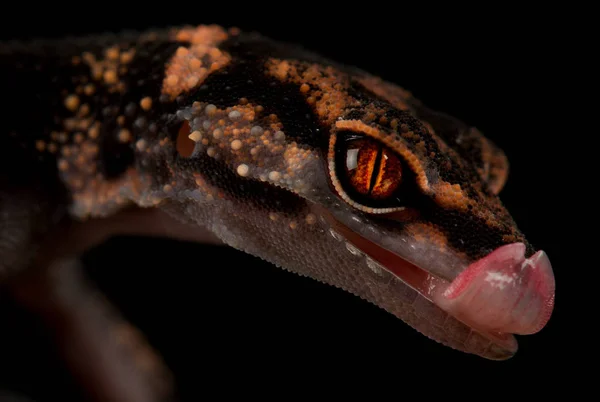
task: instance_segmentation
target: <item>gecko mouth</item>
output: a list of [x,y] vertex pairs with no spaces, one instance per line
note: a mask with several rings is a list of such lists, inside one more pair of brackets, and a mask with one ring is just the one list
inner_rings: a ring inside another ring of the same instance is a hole
[[529,258],[525,258],[525,245],[521,243],[508,244],[497,249],[485,257],[472,263],[451,281],[443,279],[415,265],[392,252],[361,236],[330,216],[330,224],[348,241],[439,308],[491,341],[495,346],[492,354],[483,357],[500,360],[511,357],[517,351],[517,342],[512,334],[525,335],[536,333],[546,325],[553,310],[555,287],[554,277],[549,259],[543,251],[539,251]]

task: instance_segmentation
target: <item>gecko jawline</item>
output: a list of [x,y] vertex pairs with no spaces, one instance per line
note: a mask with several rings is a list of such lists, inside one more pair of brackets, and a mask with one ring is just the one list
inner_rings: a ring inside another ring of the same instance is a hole
[[[537,333],[546,325],[552,313],[554,302],[555,284],[550,262],[544,251],[539,251],[529,258],[525,258],[525,244],[515,243],[503,246],[471,264],[450,282],[435,276],[428,271],[415,265],[394,253],[359,235],[325,212],[323,215],[333,228],[362,252],[419,294],[449,315],[461,322],[490,341],[491,345],[483,357],[494,360],[504,360],[511,357],[517,352],[518,344],[513,334],[525,335]],[[423,334],[436,339],[432,334]]]

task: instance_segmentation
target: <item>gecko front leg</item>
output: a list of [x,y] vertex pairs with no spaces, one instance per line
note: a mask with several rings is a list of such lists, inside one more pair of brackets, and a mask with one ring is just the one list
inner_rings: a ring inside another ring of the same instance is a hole
[[[52,335],[62,355],[87,396],[94,401],[121,401],[126,402],[175,401],[175,389],[171,373],[140,332],[122,318],[118,312],[84,275],[80,261],[75,256],[117,234],[138,234],[142,231],[147,234],[159,236],[169,235],[178,225],[166,215],[154,209],[143,210],[133,209],[118,214],[110,218],[79,223],[67,221],[58,226],[39,246],[36,258],[26,271],[4,282],[4,287],[17,301],[38,316]],[[188,240],[204,240],[187,236],[185,230],[179,230],[180,238]],[[206,241],[212,241],[207,235]]]
[[[19,303],[25,306],[40,318],[53,336],[61,352],[86,394],[94,401],[121,401],[125,402],[174,401],[176,392],[172,376],[160,357],[152,348],[137,329],[128,323],[92,283],[85,278],[80,261],[76,256],[116,235],[139,235],[176,238],[181,240],[213,244],[222,244],[214,235],[173,219],[170,215],[153,208],[145,209],[131,208],[104,219],[94,219],[84,222],[78,222],[66,219],[43,236],[38,246],[33,243],[20,243],[34,236],[21,232],[14,232],[10,243],[13,247],[5,250],[36,249],[35,258],[21,273],[14,273],[11,278],[5,278],[3,286]],[[25,212],[18,214],[5,209],[2,215],[6,217],[23,217]],[[8,261],[10,256],[3,250],[1,261]],[[4,221],[3,229],[11,228]],[[3,234],[8,236],[9,231],[4,229]]]
[[37,267],[12,284],[12,293],[18,301],[40,317],[52,335],[62,355],[87,396],[92,401],[119,401],[127,402],[170,401],[174,400],[171,374],[140,333],[124,320],[92,284],[84,278],[81,265],[77,258],[60,260],[43,267]]

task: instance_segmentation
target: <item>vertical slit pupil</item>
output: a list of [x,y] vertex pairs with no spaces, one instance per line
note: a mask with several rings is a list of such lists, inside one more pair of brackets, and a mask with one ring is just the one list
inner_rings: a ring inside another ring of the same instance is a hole
[[[335,145],[334,164],[336,176],[343,191],[347,196],[359,204],[368,206],[372,208],[382,208],[397,207],[400,200],[399,190],[404,180],[402,159],[384,144],[376,140],[349,135]],[[336,186],[336,190],[341,191]]]
[[378,146],[377,149],[377,153],[373,168],[369,186],[368,194],[371,194],[373,189],[375,186],[381,167],[381,163],[383,152],[382,146]]

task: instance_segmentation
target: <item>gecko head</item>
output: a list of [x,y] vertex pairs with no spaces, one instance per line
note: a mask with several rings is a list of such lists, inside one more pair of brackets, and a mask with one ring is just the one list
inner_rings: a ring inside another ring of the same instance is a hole
[[[345,101],[345,108],[337,108],[335,118],[318,120],[303,128],[301,118],[290,118],[289,110],[274,104],[270,109],[246,99],[236,106],[221,106],[197,102],[178,113],[179,130],[175,140],[178,156],[171,166],[180,167],[181,178],[170,182],[191,182],[194,189],[180,192],[170,189],[173,196],[189,200],[181,213],[209,228],[226,243],[291,270],[340,287],[362,297],[391,312],[427,336],[453,348],[492,359],[506,359],[516,352],[517,344],[513,334],[533,334],[545,326],[553,309],[554,279],[548,256],[530,245],[498,197],[507,175],[507,160],[501,150],[475,130],[445,115],[430,112],[416,103],[406,108],[364,94]],[[306,130],[320,126],[307,136]]]
[[[380,106],[380,119],[349,111],[351,119],[343,118],[336,121],[330,132],[326,161],[330,187],[343,204],[334,203],[322,212],[334,229],[375,265],[390,272],[425,299],[487,340],[477,353],[492,359],[502,359],[512,356],[518,350],[513,334],[525,335],[535,333],[542,329],[550,318],[554,302],[554,277],[549,259],[543,251],[536,251],[520,231],[497,195],[505,182],[508,166],[504,153],[475,129],[466,127],[460,122],[447,116],[426,111],[431,119],[426,124],[410,113]],[[434,324],[428,322],[423,331],[427,336],[438,331],[446,343],[452,343],[452,331],[444,328],[445,322],[441,320]],[[452,134],[438,135],[432,121],[441,132],[451,127]],[[428,321],[427,313],[416,311],[422,320]]]
[[[518,350],[513,334],[525,335],[535,333],[542,329],[550,318],[554,302],[554,277],[549,259],[543,251],[536,251],[520,231],[498,196],[507,176],[508,163],[504,153],[475,129],[466,127],[459,121],[444,115],[423,111],[430,118],[426,123],[417,118],[414,111],[410,113],[380,106],[380,119],[349,111],[351,119],[343,118],[336,121],[330,132],[326,159],[330,188],[344,203],[337,208],[331,204],[324,213],[334,229],[369,259],[371,263],[389,271],[434,306],[459,321],[487,340],[477,353],[492,359],[502,359],[512,356]],[[452,331],[444,328],[445,322],[440,320],[435,324],[427,322],[422,332],[435,338],[434,332],[447,343],[454,343]],[[427,313],[415,311],[424,322],[428,320]]]

